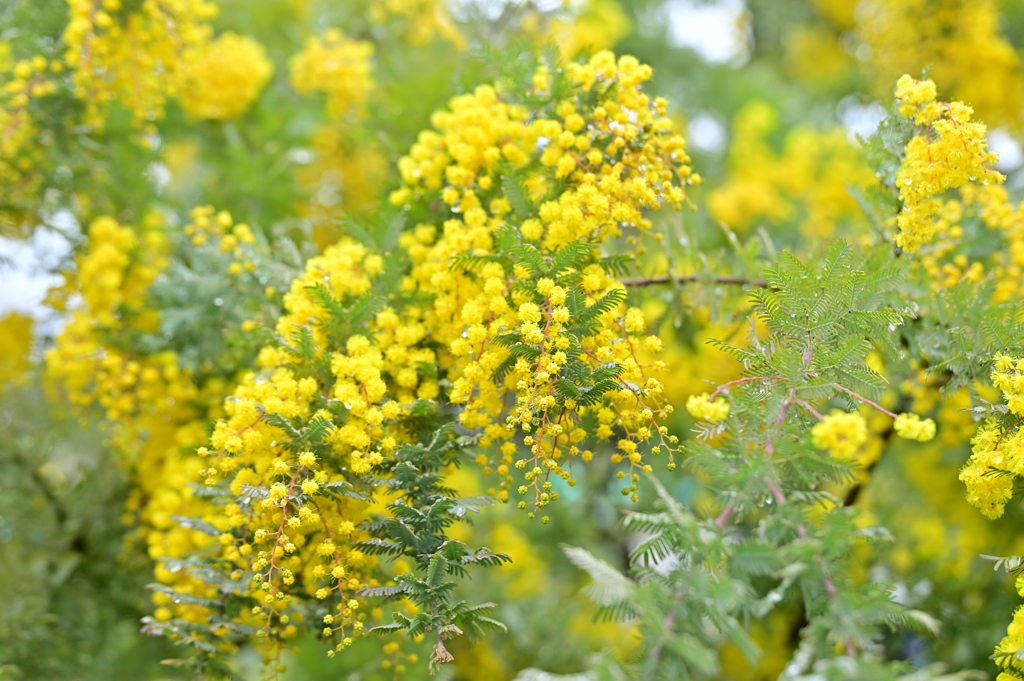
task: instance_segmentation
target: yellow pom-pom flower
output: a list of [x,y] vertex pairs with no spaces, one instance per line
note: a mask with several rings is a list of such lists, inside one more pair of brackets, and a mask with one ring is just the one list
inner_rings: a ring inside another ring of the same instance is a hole
[[306,48],[291,60],[291,83],[299,93],[305,93],[317,90],[325,91],[328,95],[328,106],[333,115],[343,115],[358,107],[366,98],[373,84],[371,76],[371,59],[375,50],[371,43],[346,39],[338,29],[331,29],[324,33],[323,39],[311,38],[307,41]]
[[895,421],[894,426],[896,433],[902,438],[915,440],[923,442],[929,441],[934,437],[936,430],[935,422],[931,419],[921,419],[918,415],[910,413],[905,413],[898,416]]
[[714,401],[710,400],[708,393],[704,393],[700,396],[692,395],[688,398],[686,406],[688,412],[695,418],[706,420],[713,423],[724,421],[728,416],[730,412],[730,404],[725,400],[717,397]]
[[[1019,607],[1014,613],[1013,621],[1008,625],[1007,634],[996,647],[994,657],[999,665],[1017,672],[1024,670],[1024,664],[1017,660],[1014,654],[1020,649],[1024,647],[1024,607]],[[1000,673],[999,680],[1006,678],[1018,678],[1017,674]]]
[[274,69],[262,46],[251,38],[227,32],[193,52],[186,60],[183,76],[183,82],[179,98],[184,109],[192,118],[219,119],[223,120],[236,117],[245,111],[259,95],[260,91],[272,75]]
[[856,412],[848,413],[837,410],[824,417],[822,421],[813,427],[811,432],[813,445],[820,449],[828,449],[834,456],[848,458],[854,456],[859,448],[867,439],[868,433],[866,423],[862,415]]

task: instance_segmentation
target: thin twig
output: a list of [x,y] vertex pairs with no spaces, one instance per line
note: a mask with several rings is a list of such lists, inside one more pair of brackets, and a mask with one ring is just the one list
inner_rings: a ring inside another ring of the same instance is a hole
[[832,385],[847,393],[857,399],[875,408],[884,414],[894,419],[898,418],[898,415],[890,411],[879,404],[871,400],[866,398],[858,393],[837,383],[833,383]]
[[[620,282],[625,286],[630,287],[654,285],[670,283],[690,283],[701,282],[705,279],[698,275],[688,275],[684,276],[668,274],[654,277],[630,279]],[[758,280],[752,280],[736,277],[716,277],[709,280],[714,283],[732,285],[747,285],[762,288],[771,288],[767,281]]]

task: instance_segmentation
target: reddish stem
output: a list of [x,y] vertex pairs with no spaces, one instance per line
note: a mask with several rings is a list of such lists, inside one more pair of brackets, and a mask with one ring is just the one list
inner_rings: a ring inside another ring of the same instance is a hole
[[864,397],[861,395],[847,388],[836,383],[833,383],[834,386],[854,397],[859,400],[874,407],[878,410],[894,419],[898,418],[898,415],[886,409],[877,403]]
[[744,382],[756,380],[782,380],[778,377],[757,376],[755,377],[747,377],[731,381],[721,385],[709,396],[709,401],[713,401],[718,394],[727,387]]
[[800,405],[807,409],[808,411],[820,421],[823,421],[823,416],[815,409],[811,405],[805,401],[800,399],[793,399],[792,402]]
[[726,506],[719,516],[715,519],[714,524],[720,529],[724,527],[728,521],[732,514],[734,509],[731,504]]

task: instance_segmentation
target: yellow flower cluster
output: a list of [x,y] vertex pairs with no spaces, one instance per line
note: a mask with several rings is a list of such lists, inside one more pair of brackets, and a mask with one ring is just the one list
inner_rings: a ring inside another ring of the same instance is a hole
[[894,429],[897,435],[905,439],[909,439],[924,442],[928,441],[934,438],[936,430],[935,422],[930,418],[922,420],[917,414],[909,413],[905,413],[899,415],[894,422]]
[[991,376],[994,386],[1003,392],[1003,396],[1010,411],[1017,415],[1024,416],[1024,360],[1016,360],[1007,355],[1000,354],[993,358],[993,371]]
[[132,111],[136,125],[151,131],[152,121],[162,117],[166,98],[177,93],[180,82],[180,70],[185,62],[183,56],[207,42],[212,30],[206,22],[216,14],[217,6],[208,0],[144,0],[126,4],[121,0],[68,0],[70,19],[63,37],[67,48],[65,60],[72,71],[75,93],[86,105],[86,124],[102,127],[106,107],[116,100]]
[[[964,280],[979,283],[990,276],[997,286],[991,300],[996,303],[1018,298],[1024,294],[1024,212],[1019,204],[1012,203],[1009,193],[1003,186],[994,184],[982,185],[969,183],[959,189],[960,198],[943,201],[935,216],[936,244],[919,256],[919,264],[923,271],[922,279],[927,280],[935,291],[951,287]],[[979,238],[983,239],[989,246],[983,252],[964,246]],[[987,234],[968,232],[976,222],[993,231]]]
[[994,475],[989,472],[993,469],[1010,470],[1016,476],[1024,451],[1024,440],[1013,433],[1007,435],[997,422],[991,421],[980,427],[972,441],[972,455],[960,473],[958,478],[966,485],[968,502],[979,509],[985,516],[994,519],[1002,515],[1006,504],[1012,496],[1013,475]]
[[710,400],[708,393],[704,392],[701,396],[691,395],[688,399],[686,405],[687,411],[695,418],[705,420],[714,423],[724,421],[728,416],[730,412],[730,404],[723,398],[717,398],[713,401]]
[[948,190],[972,183],[984,184],[1002,182],[1003,176],[988,166],[997,160],[995,154],[986,150],[985,124],[971,121],[972,108],[960,102],[936,102],[936,89],[932,80],[918,81],[904,74],[897,83],[895,96],[900,103],[899,114],[912,120],[922,132],[914,136],[907,145],[897,176],[897,181],[902,208],[897,218],[896,244],[911,253],[926,245],[942,227],[938,219],[943,205],[941,195]]
[[989,518],[997,518],[1002,515],[1005,505],[1012,496],[1014,477],[1024,475],[1024,431],[1018,427],[1024,416],[1024,361],[1000,354],[993,358],[992,382],[1002,393],[1009,411],[1015,418],[1007,424],[1007,419],[991,418],[979,429],[972,441],[972,455],[960,473],[959,478],[967,488],[967,500]]
[[63,65],[59,61],[49,62],[43,57],[38,55],[29,60],[22,60],[16,63],[11,70],[11,77],[0,89],[0,95],[5,101],[5,107],[8,111],[8,115],[22,111],[27,107],[32,98],[42,97],[51,94],[56,91],[57,86],[50,73],[60,73],[63,69]]
[[[77,276],[82,302],[46,356],[48,376],[62,387],[72,404],[82,407],[97,404],[104,409],[107,419],[118,427],[112,438],[128,446],[123,453],[134,452],[132,443],[151,428],[166,432],[160,425],[167,405],[191,415],[190,402],[195,399],[195,389],[190,380],[180,372],[172,352],[145,358],[130,356],[120,349],[119,341],[131,333],[154,331],[159,321],[155,312],[143,309],[146,291],[165,263],[162,254],[165,239],[156,231],[147,232],[141,241],[132,228],[120,225],[110,217],[99,217],[90,224],[86,252],[77,262]],[[138,458],[133,455],[131,463],[138,464]]]
[[[48,62],[43,56],[37,56],[29,60],[18,61],[10,71],[10,78],[0,86],[0,186],[4,187],[4,204],[11,206],[26,200],[35,199],[42,177],[39,171],[41,152],[39,136],[28,109],[33,100],[54,93],[57,86],[51,74],[59,73],[64,66],[58,61]],[[7,220],[0,220],[0,234],[5,231]]]
[[815,447],[828,450],[833,455],[840,458],[851,458],[855,456],[860,448],[868,439],[868,433],[867,424],[863,416],[858,412],[843,412],[835,409],[831,414],[824,416],[822,420],[813,427],[811,431],[812,441]]
[[994,656],[1004,668],[1015,670],[1013,674],[1006,672],[999,673],[996,681],[1012,681],[1018,678],[1020,673],[1024,671],[1024,664],[1015,658],[1015,654],[1024,647],[1024,606],[1020,606],[1015,610],[1013,618],[1007,629],[1007,634],[994,649]]
[[299,93],[323,91],[327,93],[328,108],[333,115],[339,116],[358,111],[372,87],[371,60],[375,51],[371,43],[347,38],[338,29],[328,29],[322,38],[309,37],[304,49],[291,59],[291,83]]
[[947,247],[951,250],[963,233],[962,227],[955,223],[970,211],[976,215],[985,226],[994,230],[998,243],[987,262],[977,260],[971,261],[965,253],[958,254],[952,261],[942,264],[942,271],[946,276],[946,286],[952,285],[962,278],[980,282],[990,272],[996,283],[996,290],[993,296],[993,302],[1000,302],[1021,297],[1024,293],[1024,210],[1011,202],[1008,191],[1001,185],[967,185],[960,189],[962,204],[952,201],[946,212],[951,214],[949,221],[955,225],[948,230],[951,240]]
[[[537,159],[541,169],[525,179],[525,189],[537,207],[519,223],[523,240],[551,253],[581,238],[591,248],[630,225],[646,231],[651,223],[640,213],[643,206],[682,205],[686,183],[699,181],[691,175],[681,136],[672,134],[662,100],[651,101],[638,86],[650,76],[650,69],[629,56],[616,60],[610,52],[600,52],[587,63],[571,63],[567,69],[576,89],[573,97],[556,103],[551,114],[530,116],[524,107],[503,102],[490,86],[453,99],[451,112],[438,112],[432,119],[435,129],[421,134],[410,155],[398,162],[406,186],[392,194],[392,202],[401,205],[436,190],[453,212],[442,228],[423,224],[401,238],[414,266],[405,286],[434,295],[436,314],[430,317],[430,336],[444,342],[456,360],[448,376],[454,382],[449,399],[466,407],[459,418],[466,428],[484,428],[484,444],[511,437],[516,426],[525,433],[531,456],[515,463],[527,472],[527,484],[518,488],[521,495],[533,489],[535,509],[553,499],[546,479],[551,473],[571,481],[571,458],[592,456],[577,446],[587,434],[575,424],[575,399],[556,409],[555,382],[574,351],[593,367],[612,360],[624,368],[612,402],[596,410],[599,438],[610,438],[617,423],[627,432],[612,462],[629,459],[631,469],[642,461],[636,444],[655,436],[661,443],[651,451],[660,453],[666,431],[656,420],[671,408],[653,406],[662,389],[643,356],[660,349],[660,339],[644,336],[645,320],[639,310],[601,316],[601,328],[592,338],[576,339],[569,332],[568,289],[546,276],[535,281],[537,298],[517,293],[517,281],[531,276],[523,265],[510,268],[491,262],[475,272],[453,273],[448,261],[461,253],[493,253],[495,235],[512,219],[513,206],[502,190],[503,167],[520,168]],[[515,359],[503,385],[492,382],[491,374],[510,357],[508,350],[494,340],[505,330],[516,330],[518,338],[540,352],[534,359]],[[595,264],[578,273],[587,304],[613,293],[620,285]],[[515,446],[507,441],[497,458],[482,457],[487,472],[498,472],[502,499],[513,479],[508,472]],[[547,92],[549,75],[543,67],[533,78],[538,93]],[[517,393],[515,406],[505,404],[509,389]],[[558,179],[567,185],[555,194]],[[583,107],[585,92],[593,101]],[[633,484],[625,492],[634,498]]]
[[263,47],[251,38],[228,32],[200,46],[185,57],[181,78],[180,102],[187,113],[194,118],[229,119],[238,116],[250,106],[273,73],[273,65],[269,60]]
[[153,330],[153,319],[142,310],[145,292],[153,280],[166,263],[161,256],[164,246],[164,238],[155,230],[146,232],[141,243],[133,228],[120,225],[111,217],[98,217],[91,223],[88,232],[88,253],[78,261],[78,279],[85,312],[76,316],[65,328],[64,337],[92,335],[93,330],[99,327],[113,328],[123,321],[122,307],[138,312],[135,323],[140,328]]
[[222,253],[230,253],[234,261],[228,267],[228,272],[233,275],[255,271],[255,266],[245,249],[245,245],[252,245],[256,239],[249,225],[242,223],[235,223],[231,215],[226,211],[215,212],[213,206],[201,206],[193,209],[190,214],[192,221],[184,226],[183,232],[191,238],[191,242],[194,246],[213,245]]
[[[337,495],[349,483],[359,481],[413,435],[408,424],[446,390],[449,402],[461,406],[461,424],[482,434],[480,464],[500,478],[496,495],[507,501],[517,434],[530,453],[515,464],[526,471],[520,494],[533,490],[531,515],[557,498],[550,476],[571,479],[571,460],[592,458],[580,445],[588,435],[616,441],[615,464],[628,460],[629,483],[622,492],[636,500],[637,467],[647,470],[640,447],[653,438],[651,453],[673,452],[677,441],[660,422],[672,410],[659,399],[663,387],[653,375],[661,339],[645,335],[647,322],[640,309],[623,307],[622,285],[593,260],[602,241],[626,227],[649,228],[641,209],[682,204],[691,175],[683,142],[663,116],[664,100],[651,101],[640,87],[651,71],[632,58],[600,53],[588,62],[570,65],[571,96],[533,111],[505,101],[488,85],[454,99],[399,165],[406,183],[391,199],[442,212],[437,224],[426,221],[402,234],[399,245],[410,263],[397,293],[381,308],[368,307],[378,277],[388,277],[382,255],[344,239],[311,260],[283,298],[286,311],[274,327],[280,342],[261,350],[257,371],[243,376],[215,427],[209,449],[200,447],[198,477],[208,485],[230,488],[232,504],[214,504],[195,499],[192,513],[222,532],[211,549],[248,580],[247,593],[261,603],[241,619],[258,627],[265,642],[278,644],[290,636],[291,603],[329,603],[326,636],[342,636],[331,652],[342,650],[362,626],[353,590],[385,578],[376,560],[354,547],[372,503],[355,495]],[[515,209],[506,194],[512,170],[540,161],[528,184],[532,198]],[[516,260],[513,254],[534,253],[543,263],[573,253],[564,270],[538,272],[535,259]],[[568,365],[597,379],[580,387],[562,373]],[[176,604],[174,613],[191,619],[204,615],[200,606]],[[548,73],[541,69],[534,80],[538,98],[547,94]],[[370,310],[359,322],[340,319],[345,310]],[[460,267],[458,258],[485,256],[478,266]],[[501,251],[512,229],[519,250]],[[580,424],[592,413],[596,431],[588,434]],[[185,579],[179,585],[194,593],[204,588]],[[579,328],[568,307],[592,326]],[[160,555],[183,557],[180,544]]]
[[[195,377],[180,366],[179,358],[171,350],[148,355],[132,351],[131,336],[155,331],[160,319],[145,297],[155,277],[165,266],[166,238],[153,228],[140,234],[108,217],[99,217],[90,225],[86,247],[77,262],[77,272],[66,275],[79,282],[82,302],[46,356],[47,373],[75,405],[84,408],[96,405],[104,410],[110,443],[123,457],[123,464],[132,470],[136,487],[129,497],[127,522],[135,520],[150,559],[186,555],[211,543],[212,539],[201,530],[181,525],[173,519],[178,516],[215,518],[206,499],[193,494],[192,487],[204,465],[201,459],[184,453],[193,450],[208,437],[208,422],[222,414],[219,403],[226,389],[223,379],[208,376],[199,386]],[[241,244],[252,243],[253,235],[246,225],[234,225],[229,215],[204,207],[192,212],[193,223],[185,227],[201,245],[214,238],[221,249],[240,253]],[[158,582],[199,597],[216,596],[216,589],[182,571],[156,568]],[[204,621],[209,612],[204,608],[183,606],[161,591],[154,594],[157,620],[181,616],[194,621]]]
[[[432,350],[418,347],[424,330],[412,320],[400,320],[392,310],[384,309],[373,325],[376,334],[350,336],[344,347],[330,354],[330,387],[308,374],[309,363],[293,354],[291,345],[265,347],[259,358],[260,373],[248,373],[224,405],[225,417],[217,424],[211,439],[213,451],[200,447],[196,461],[206,460],[197,475],[210,486],[225,478],[237,503],[226,506],[206,503],[196,515],[224,531],[218,539],[223,558],[256,576],[249,586],[263,606],[245,614],[243,620],[258,627],[274,642],[289,638],[296,632],[285,611],[295,599],[331,599],[340,605],[326,628],[344,637],[348,626],[362,627],[352,592],[370,581],[369,571],[377,562],[349,545],[367,537],[356,528],[367,516],[368,502],[351,497],[333,497],[331,490],[352,475],[364,476],[404,435],[394,424],[414,399],[411,392],[393,391],[403,403],[385,399],[388,388],[384,377],[417,370],[417,363],[435,361]],[[371,289],[373,277],[381,272],[382,258],[346,240],[308,262],[305,275],[294,281],[284,300],[287,311],[275,328],[281,337],[298,343],[296,332],[325,314],[310,289],[320,283],[345,306]],[[329,429],[324,457],[309,450],[295,451],[285,448],[285,434],[268,414],[285,419],[318,420],[337,424]],[[323,326],[318,324],[310,330],[316,347],[323,348],[329,343]],[[203,614],[198,606],[180,606],[179,615],[193,618]],[[429,398],[438,395],[437,383],[421,386],[420,394]],[[331,403],[342,409],[343,417],[324,408],[324,390]],[[254,488],[265,489],[265,497],[247,492]],[[185,555],[188,551],[162,554],[172,557]]]
[[745,105],[735,116],[729,151],[728,175],[724,183],[709,194],[708,209],[712,217],[734,229],[744,230],[760,219],[776,225],[794,219],[806,235],[825,237],[834,235],[840,227],[852,223],[860,227],[864,216],[848,190],[848,186],[865,187],[874,182],[875,178],[860,149],[839,129],[821,131],[808,127],[797,127],[787,134],[781,153],[774,151],[766,140],[777,125],[777,114],[767,103],[755,101]]
[[1011,43],[1000,35],[997,3],[992,0],[867,0],[856,5],[857,34],[870,50],[872,67],[882,92],[888,86],[894,73],[919,73],[927,67],[936,81],[942,83],[960,100],[969,103],[982,119],[994,124],[1019,128],[1024,107],[1024,83],[1019,56]]

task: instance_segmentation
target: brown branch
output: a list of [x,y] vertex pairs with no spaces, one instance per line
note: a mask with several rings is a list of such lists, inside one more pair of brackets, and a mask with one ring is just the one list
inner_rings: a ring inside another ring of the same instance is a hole
[[993,452],[997,451],[999,446],[1001,442],[1004,438],[1009,432],[1011,430],[1023,421],[1024,421],[1024,417],[1022,417],[1009,426],[1000,436],[993,448]]
[[[668,274],[654,277],[630,279],[620,282],[625,286],[644,286],[671,283],[692,283],[705,281],[703,277],[696,275],[681,276]],[[715,277],[708,281],[713,283],[743,286],[747,285],[762,288],[771,288],[767,281],[759,280],[753,280],[736,277]]]

